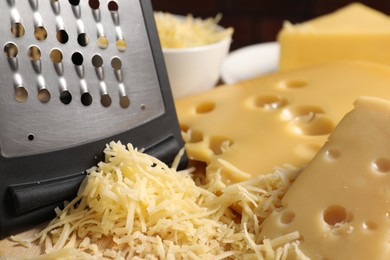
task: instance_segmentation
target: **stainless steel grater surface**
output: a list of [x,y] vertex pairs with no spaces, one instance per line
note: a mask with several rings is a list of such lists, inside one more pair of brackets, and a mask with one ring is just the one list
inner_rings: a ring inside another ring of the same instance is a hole
[[141,0],[88,0],[9,0],[0,2],[2,13],[0,17],[0,43],[4,51],[0,58],[0,176],[3,180],[0,185],[0,237],[10,234],[22,227],[50,218],[52,209],[64,200],[74,195],[83,176],[82,172],[102,159],[102,150],[107,142],[119,140],[123,143],[130,142],[170,164],[179,149],[183,146],[153,16],[153,11],[149,1]]

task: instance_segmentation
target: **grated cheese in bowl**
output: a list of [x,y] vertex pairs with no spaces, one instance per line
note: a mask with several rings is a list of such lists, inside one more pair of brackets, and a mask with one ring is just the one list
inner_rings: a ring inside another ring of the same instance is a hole
[[233,28],[224,28],[217,25],[222,15],[218,15],[214,18],[203,19],[199,18],[195,18],[191,15],[184,16],[174,15],[169,13],[155,12],[154,15],[167,71],[170,85],[174,99],[177,99],[211,89],[219,82],[222,63],[229,52],[232,39]]
[[155,12],[154,15],[161,44],[163,48],[187,48],[205,45],[212,44],[232,36],[233,32],[233,28],[228,28],[224,29],[217,26],[217,25],[221,18],[221,15],[218,15],[214,18],[203,19],[195,18],[191,15],[187,15],[186,17],[181,17],[173,15],[169,13],[161,12]]
[[[272,240],[260,238],[261,223],[270,213],[281,205],[281,197],[299,173],[299,169],[288,166],[276,169],[274,173],[257,177],[247,181],[227,186],[221,181],[221,177],[217,172],[212,180],[202,185],[197,185],[193,179],[193,173],[191,169],[180,171],[169,167],[157,159],[139,151],[129,144],[125,146],[119,142],[111,142],[105,149],[105,161],[90,169],[79,190],[77,197],[66,205],[63,210],[56,209],[57,217],[50,222],[48,226],[31,238],[27,239],[12,238],[21,243],[38,243],[45,246],[47,255],[35,259],[105,259],[284,259],[291,255],[299,259],[306,259],[299,249],[299,232],[294,232]],[[107,243],[100,243],[104,239]]]

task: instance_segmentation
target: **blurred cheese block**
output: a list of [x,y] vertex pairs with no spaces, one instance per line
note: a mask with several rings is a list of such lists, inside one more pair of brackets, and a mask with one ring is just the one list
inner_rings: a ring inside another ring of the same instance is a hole
[[357,97],[364,95],[381,97],[390,99],[390,67],[374,63],[360,62],[335,62],[299,70],[276,73],[231,85],[217,87],[207,92],[177,100],[175,104],[180,124],[184,133],[186,151],[190,159],[208,164],[207,173],[213,172],[213,169],[222,168],[222,175],[225,183],[232,183],[275,171],[275,167],[287,164],[300,167],[309,162],[322,146],[331,132],[344,115],[353,108],[353,103]]
[[284,196],[283,201],[285,208],[274,212],[265,220],[261,234],[262,237],[273,238],[294,231],[299,231],[301,238],[300,249],[312,259],[390,259],[389,243],[390,239],[390,106],[389,100],[367,97],[361,97],[356,101],[354,110],[346,115],[332,133],[327,143],[299,176]]
[[293,25],[287,22],[277,37],[280,44],[280,70],[285,70],[303,67],[318,63],[335,60],[365,60],[378,62],[386,64],[390,64],[390,26],[390,17],[386,15],[359,3],[353,3],[330,14],[319,17],[300,24]]

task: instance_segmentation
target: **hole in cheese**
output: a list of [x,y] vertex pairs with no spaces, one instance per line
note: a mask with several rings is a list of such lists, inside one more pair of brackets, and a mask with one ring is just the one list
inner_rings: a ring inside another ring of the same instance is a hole
[[215,103],[213,102],[204,102],[200,104],[196,107],[196,113],[200,114],[207,113],[208,113],[214,110],[215,108]]
[[371,221],[367,221],[362,224],[363,229],[368,230],[372,230],[370,231],[377,229],[378,225],[375,222]]
[[278,86],[282,88],[292,89],[305,87],[308,83],[307,80],[303,79],[286,79],[288,80],[284,80],[279,83]]
[[191,133],[189,143],[194,143],[203,141],[203,133],[200,131],[195,130],[191,130]]
[[296,117],[308,115],[319,114],[324,114],[325,112],[323,108],[319,106],[313,105],[297,105],[299,106],[295,106],[284,109],[282,113],[282,118],[288,120],[292,120],[296,118]]
[[188,125],[180,124],[180,127],[181,131],[186,132],[188,132],[189,128]]
[[324,220],[329,226],[334,227],[340,224],[343,224],[351,221],[352,220],[352,216],[348,214],[345,208],[341,206],[334,206],[327,207],[323,213],[323,218]]
[[254,102],[254,106],[260,108],[262,108],[267,110],[271,110],[276,109],[283,107],[287,104],[287,102],[286,98],[276,95],[261,95],[263,96],[259,96],[255,97]]
[[213,136],[210,138],[210,142],[209,146],[215,155],[219,155],[221,154],[233,144],[233,141],[229,138],[221,136]]
[[207,182],[206,175],[206,171],[207,163],[201,161],[193,160],[189,160],[188,165],[188,169],[193,168],[195,173],[193,176],[194,181],[198,186],[205,185]]
[[325,157],[328,159],[336,159],[340,157],[341,156],[341,152],[338,149],[334,148],[330,148],[325,151]]
[[390,158],[389,158],[382,157],[377,159],[372,162],[372,167],[375,171],[383,173],[387,173],[390,172]]
[[280,222],[283,224],[289,224],[294,221],[295,217],[295,213],[291,211],[283,211],[280,216]]
[[331,133],[335,126],[332,120],[328,117],[322,114],[310,113],[309,114],[297,117],[292,121],[291,122],[291,126],[294,132],[298,133],[298,134],[315,136],[316,135],[323,135]]

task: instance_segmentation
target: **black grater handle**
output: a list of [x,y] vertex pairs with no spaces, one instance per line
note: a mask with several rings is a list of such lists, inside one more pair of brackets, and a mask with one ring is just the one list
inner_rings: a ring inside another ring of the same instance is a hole
[[6,194],[8,207],[14,214],[19,215],[24,214],[30,211],[39,209],[57,202],[58,203],[62,203],[66,200],[72,199],[77,192],[80,184],[85,176],[84,174],[78,174],[73,176],[53,181],[36,182],[31,184],[9,186]]

